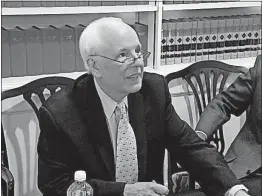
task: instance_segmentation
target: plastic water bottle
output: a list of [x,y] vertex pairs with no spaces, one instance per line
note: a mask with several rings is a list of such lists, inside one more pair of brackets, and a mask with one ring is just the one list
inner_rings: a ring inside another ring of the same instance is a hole
[[75,182],[72,183],[69,187],[67,191],[67,196],[93,196],[93,190],[91,186],[86,182],[86,175],[85,171],[80,170],[75,172],[74,177]]

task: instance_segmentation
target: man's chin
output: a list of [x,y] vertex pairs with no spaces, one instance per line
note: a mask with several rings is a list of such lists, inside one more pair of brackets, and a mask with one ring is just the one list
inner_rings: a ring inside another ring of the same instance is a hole
[[134,93],[138,92],[141,88],[142,86],[142,82],[140,82],[136,84],[130,86],[128,90],[129,93]]

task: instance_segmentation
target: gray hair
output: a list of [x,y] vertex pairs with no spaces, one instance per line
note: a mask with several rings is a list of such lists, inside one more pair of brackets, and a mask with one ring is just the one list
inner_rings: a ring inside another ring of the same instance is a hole
[[120,18],[110,17],[105,17],[100,19],[99,19],[92,22],[88,25],[82,33],[79,40],[79,48],[82,59],[84,62],[85,68],[88,74],[89,72],[90,74],[90,69],[88,65],[88,60],[90,59],[90,55],[94,55],[99,51],[102,49],[103,40],[103,36],[100,34],[102,33],[104,28],[111,29],[112,29],[117,25],[125,23]]

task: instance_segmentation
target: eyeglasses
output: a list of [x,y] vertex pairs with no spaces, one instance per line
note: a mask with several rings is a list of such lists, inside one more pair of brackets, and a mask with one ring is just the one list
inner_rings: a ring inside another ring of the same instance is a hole
[[126,63],[133,64],[136,60],[141,59],[141,58],[146,59],[150,56],[151,52],[146,51],[142,50],[140,51],[141,53],[138,57],[134,58],[136,57],[129,57],[121,61],[117,60],[101,55],[89,55],[92,56],[98,56],[114,61],[122,64]]

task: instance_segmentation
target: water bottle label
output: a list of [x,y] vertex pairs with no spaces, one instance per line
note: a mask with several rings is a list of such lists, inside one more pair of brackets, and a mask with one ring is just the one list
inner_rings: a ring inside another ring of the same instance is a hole
[[90,196],[91,195],[90,191],[86,192],[87,191],[77,190],[75,191],[73,196]]
[[74,196],[87,196],[85,191],[77,190],[76,189]]

